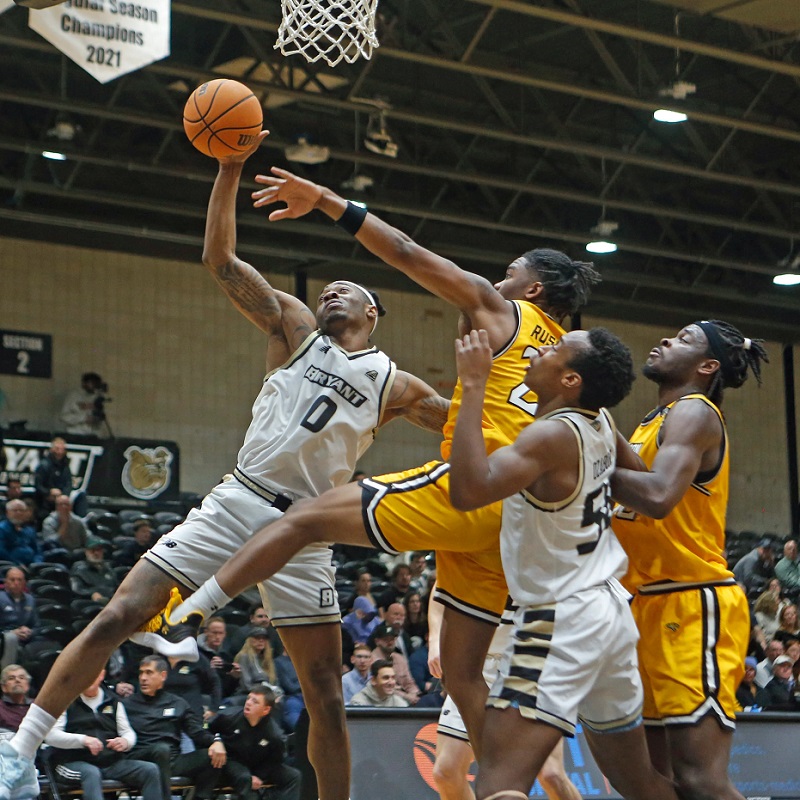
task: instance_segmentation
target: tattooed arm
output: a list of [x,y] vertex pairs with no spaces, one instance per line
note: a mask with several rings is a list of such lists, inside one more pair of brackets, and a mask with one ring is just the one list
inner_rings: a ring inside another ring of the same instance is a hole
[[270,337],[270,350],[277,352],[269,359],[278,363],[296,348],[308,334],[316,328],[314,316],[306,306],[291,295],[274,289],[259,272],[236,256],[236,197],[244,160],[254,152],[261,140],[245,154],[220,160],[218,174],[209,201],[204,244],[203,261],[229,299],[240,312]]
[[440,396],[435,390],[420,379],[409,373],[398,370],[392,388],[381,425],[395,418],[402,418],[426,430],[440,433],[447,418],[450,401]]

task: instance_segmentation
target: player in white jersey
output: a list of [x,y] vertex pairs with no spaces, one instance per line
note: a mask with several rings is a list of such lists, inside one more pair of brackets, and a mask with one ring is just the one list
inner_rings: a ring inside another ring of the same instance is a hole
[[[433,768],[433,775],[441,800],[474,800],[475,796],[468,779],[469,770],[474,758],[474,752],[470,744],[465,722],[450,694],[445,699],[439,716],[436,747],[436,756]],[[564,766],[563,742],[559,740],[536,777],[550,800],[581,800],[581,795],[566,773]],[[516,607],[510,600],[491,641],[484,665],[483,676],[488,686],[492,686],[498,677],[502,660],[509,644],[513,630],[513,617]],[[428,612],[429,634],[429,670],[434,677],[442,678],[439,641],[444,612],[443,604],[430,602]]]
[[491,351],[485,331],[474,331],[455,344],[463,396],[452,442],[450,496],[454,507],[467,510],[503,499],[501,546],[504,568],[513,601],[518,604],[513,637],[488,702],[476,791],[479,800],[526,798],[535,776],[562,735],[573,735],[579,716],[597,764],[622,796],[631,800],[677,800],[673,787],[650,763],[641,717],[643,693],[636,660],[637,631],[624,591],[615,577],[624,571],[627,559],[610,528],[610,478],[615,465],[617,440],[613,423],[603,407],[615,405],[628,394],[633,380],[632,359],[625,345],[605,329],[567,332],[556,345],[540,347],[532,356],[524,381],[539,397],[538,420],[523,430],[513,444],[487,455],[480,436],[483,396],[491,365]]
[[[341,280],[327,285],[319,297],[316,316],[294,296],[273,289],[258,272],[235,255],[235,202],[243,162],[257,147],[246,154],[222,160],[209,204],[203,261],[233,304],[267,335],[267,377],[253,408],[253,416],[233,479],[214,488],[197,510],[138,562],[104,610],[61,654],[13,742],[0,744],[0,798],[19,800],[39,794],[31,757],[56,719],[104,665],[113,650],[140,626],[163,609],[177,584],[189,593],[211,575],[258,530],[280,517],[293,501],[349,481],[358,456],[370,445],[375,428],[398,416],[438,433],[445,421],[449,403],[418,378],[396,369],[389,358],[368,343],[380,310],[373,296],[357,284]],[[341,637],[330,550],[323,545],[305,548],[263,588],[274,621],[296,669],[310,717],[309,756],[316,770],[321,800],[346,800],[349,796],[349,753],[341,686]]]

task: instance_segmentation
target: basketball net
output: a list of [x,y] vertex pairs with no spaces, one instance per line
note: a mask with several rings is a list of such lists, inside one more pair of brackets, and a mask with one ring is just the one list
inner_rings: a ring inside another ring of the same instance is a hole
[[343,59],[351,64],[360,57],[370,59],[373,49],[379,46],[374,26],[378,0],[281,0],[283,16],[275,46],[284,55],[302,54],[310,63],[323,59],[331,66],[335,66]]

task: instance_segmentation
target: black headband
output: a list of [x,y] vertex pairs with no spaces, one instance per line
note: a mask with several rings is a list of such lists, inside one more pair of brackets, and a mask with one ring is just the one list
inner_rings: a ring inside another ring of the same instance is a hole
[[720,362],[720,368],[725,385],[733,385],[737,379],[737,370],[731,362],[724,343],[716,325],[711,322],[703,320],[693,323],[702,329],[707,338],[711,352],[716,360]]

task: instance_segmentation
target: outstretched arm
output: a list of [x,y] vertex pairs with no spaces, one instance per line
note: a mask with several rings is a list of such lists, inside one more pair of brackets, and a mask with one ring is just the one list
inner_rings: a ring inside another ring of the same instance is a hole
[[624,506],[651,518],[658,519],[664,518],[676,505],[689,488],[700,470],[704,468],[703,461],[707,453],[712,461],[718,458],[722,428],[717,416],[709,406],[700,400],[690,400],[681,401],[673,407],[662,428],[662,442],[650,471],[644,471],[618,467],[611,480],[612,497]]
[[308,308],[293,296],[274,289],[259,272],[236,256],[236,197],[244,162],[257,148],[265,136],[265,131],[253,147],[245,153],[220,159],[218,174],[209,200],[204,243],[203,262],[231,301],[242,314],[268,335],[285,338],[288,352],[292,352],[316,326],[314,318]]
[[[463,270],[454,263],[422,247],[405,234],[368,212],[356,236],[359,242],[380,259],[403,272],[426,289],[470,316],[481,310],[504,311],[507,305],[486,278]],[[254,207],[260,207],[280,201],[287,203],[287,208],[272,211],[268,217],[272,221],[302,217],[317,208],[333,220],[341,219],[347,207],[347,201],[331,190],[298,177],[285,170],[273,167],[270,175],[257,175],[255,181],[268,187],[253,193]]]
[[397,371],[381,424],[397,418],[403,418],[423,429],[439,433],[447,419],[450,401],[440,396],[433,388],[417,377],[404,371]]

